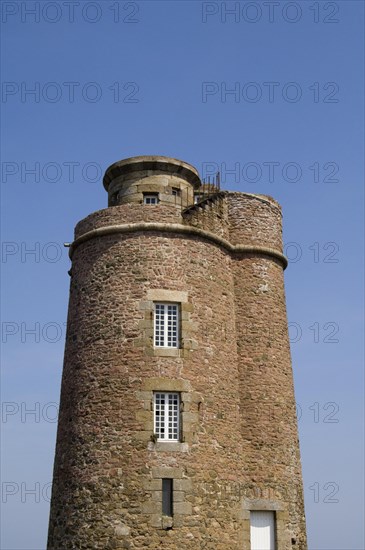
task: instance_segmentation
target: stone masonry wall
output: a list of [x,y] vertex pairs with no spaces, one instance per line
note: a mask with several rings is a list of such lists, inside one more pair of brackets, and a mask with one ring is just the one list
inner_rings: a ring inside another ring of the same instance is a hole
[[[288,549],[291,541],[301,548],[306,545],[301,473],[295,404],[282,265],[276,260],[260,255],[238,255],[232,264],[234,276],[236,323],[237,336],[240,404],[240,433],[242,438],[248,480],[254,484],[258,495],[265,493],[265,488],[269,487],[280,496],[279,500],[284,506]],[[228,195],[230,218],[230,239],[236,243],[249,242],[255,245],[282,250],[281,208],[271,197],[256,197],[235,193]],[[249,499],[245,505],[248,509],[252,504]]]
[[229,192],[226,199],[228,203],[230,234],[230,241],[234,244],[254,244],[258,246],[267,246],[282,252],[282,220],[281,209],[278,203],[269,196],[257,195],[235,192]]
[[[161,541],[168,536],[167,548],[202,547],[203,541],[212,541],[207,548],[227,548],[238,536],[238,512],[231,509],[240,506],[234,491],[224,490],[229,508],[218,502],[210,487],[228,485],[238,477],[236,425],[238,421],[237,369],[231,258],[217,246],[210,245],[209,260],[206,256],[206,243],[196,238],[178,238],[174,234],[163,236],[153,234],[130,237],[111,236],[90,240],[78,247],[74,253],[67,338],[54,484],[50,540],[49,548],[160,548]],[[194,329],[195,350],[186,350],[183,358],[147,356],[140,344],[143,305],[151,288],[188,292],[188,303],[192,305],[190,316]],[[190,441],[180,451],[158,450],[151,440],[152,431],[146,438],[145,422],[151,407],[145,408],[146,381],[160,379],[157,390],[165,380],[189,382],[185,397],[188,416]],[[173,529],[164,531],[160,512],[161,478],[174,476],[177,486]],[[229,528],[218,529],[218,521]]]
[[[268,254],[235,252],[203,236],[206,230],[235,244],[281,249],[281,210],[271,198],[224,192],[218,205],[194,209],[186,216],[176,205],[162,204],[150,206],[133,203],[122,204],[93,213],[76,226],[75,239],[98,228],[143,222],[173,224],[192,228],[191,233],[156,228],[93,236],[73,248],[69,311],[53,484],[48,550],[144,548],[174,550],[250,550],[250,510],[275,510],[277,550],[306,550],[306,543],[300,461],[286,314],[282,262]],[[179,391],[181,398],[182,439],[175,443],[156,442],[153,436],[153,391]],[[181,302],[182,346],[177,350],[159,350],[152,346],[152,309],[154,299]],[[162,516],[162,478],[174,478],[174,517]]]
[[193,227],[197,227],[213,233],[229,240],[229,231],[228,208],[228,204],[222,192],[214,197],[208,198],[184,211],[183,214],[183,222],[187,225]]
[[[193,189],[191,185],[180,176],[168,174],[161,171],[153,170],[155,171],[136,171],[126,177],[125,175],[115,178],[111,183],[108,190],[109,200],[109,206],[120,204],[134,203],[141,204],[143,201],[143,193],[155,192],[159,193],[159,199],[162,204],[168,204],[185,207],[193,202]],[[171,194],[173,189],[179,189],[179,196],[177,197]]]
[[88,232],[96,228],[106,227],[110,225],[114,225],[141,222],[158,222],[181,223],[181,209],[177,209],[174,205],[143,205],[135,203],[131,203],[118,206],[110,207],[97,211],[83,219],[76,225],[75,232],[75,239]]

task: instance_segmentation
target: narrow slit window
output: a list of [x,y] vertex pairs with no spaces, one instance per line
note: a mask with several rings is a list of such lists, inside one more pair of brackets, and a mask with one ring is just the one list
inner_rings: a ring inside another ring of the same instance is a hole
[[179,441],[180,427],[180,397],[179,393],[165,392],[156,392],[154,395],[154,433],[158,441]]
[[179,304],[155,303],[154,312],[154,343],[155,347],[179,348]]
[[154,205],[159,203],[159,197],[158,193],[145,193],[143,196],[143,203],[146,205]]
[[162,514],[171,517],[173,516],[173,479],[169,478],[162,478]]
[[174,188],[173,186],[172,191],[172,195],[176,197],[182,196],[181,195],[181,190],[178,188]]

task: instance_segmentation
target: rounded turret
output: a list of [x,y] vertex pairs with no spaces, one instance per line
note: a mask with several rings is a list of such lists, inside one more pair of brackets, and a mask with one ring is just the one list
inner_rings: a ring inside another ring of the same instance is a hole
[[106,171],[103,181],[104,186],[108,193],[108,205],[113,206],[133,202],[142,204],[153,200],[157,202],[148,202],[146,204],[163,204],[180,206],[186,206],[193,203],[194,189],[200,188],[201,182],[197,170],[192,166],[182,161],[173,158],[160,156],[138,156],[119,161],[110,166]]

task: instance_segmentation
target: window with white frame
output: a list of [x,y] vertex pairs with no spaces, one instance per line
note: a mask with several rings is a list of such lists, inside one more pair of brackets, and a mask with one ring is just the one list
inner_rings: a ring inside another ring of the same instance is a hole
[[154,433],[157,438],[157,441],[179,441],[180,427],[180,394],[175,392],[154,392]]
[[159,200],[159,198],[158,193],[144,193],[143,196],[143,203],[147,205],[151,205],[158,204]]
[[179,348],[179,304],[169,303],[154,303],[154,343],[155,347]]

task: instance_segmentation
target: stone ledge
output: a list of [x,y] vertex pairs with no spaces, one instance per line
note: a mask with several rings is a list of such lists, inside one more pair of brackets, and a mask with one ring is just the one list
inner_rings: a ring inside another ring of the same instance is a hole
[[279,251],[268,247],[239,244],[235,246],[225,239],[211,232],[191,226],[173,223],[143,222],[132,223],[107,226],[94,229],[80,236],[70,245],[69,256],[71,260],[75,249],[83,243],[93,238],[120,233],[122,234],[144,232],[176,233],[200,237],[222,247],[231,253],[246,254],[260,254],[266,256],[272,257],[282,263],[284,270],[288,264],[287,258]]
[[182,479],[183,477],[183,470],[182,468],[174,467],[152,467],[152,477],[155,478],[165,478]]
[[242,506],[241,519],[250,519],[250,511],[260,511],[264,510],[269,511],[276,511],[277,515],[283,512],[285,517],[285,503],[277,500],[261,499],[253,499],[251,500],[247,499],[243,499]]
[[155,301],[180,302],[188,302],[188,292],[184,291],[169,290],[163,289],[147,289],[147,300],[151,302]]
[[163,441],[158,441],[155,443],[151,441],[147,447],[149,451],[164,452],[181,452],[185,453],[189,451],[189,445],[185,442],[179,442],[173,441],[169,442]]
[[182,348],[159,348],[153,347],[148,349],[150,351],[149,355],[159,357],[180,357],[182,354]]
[[144,380],[142,384],[142,391],[165,391],[188,392],[191,390],[191,385],[190,381],[186,380],[165,378],[150,378]]
[[162,156],[137,156],[121,160],[114,163],[107,168],[103,180],[104,189],[108,190],[110,184],[115,178],[139,171],[145,171],[150,170],[155,171],[162,171],[169,175],[178,175],[184,178],[195,187],[199,189],[201,182],[198,171],[190,164],[175,158]]

